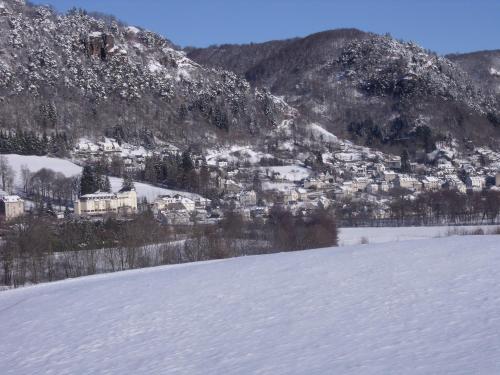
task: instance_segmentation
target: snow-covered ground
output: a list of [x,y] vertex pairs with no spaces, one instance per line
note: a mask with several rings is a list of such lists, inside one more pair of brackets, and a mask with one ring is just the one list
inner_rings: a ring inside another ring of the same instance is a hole
[[301,166],[295,165],[288,166],[272,166],[260,167],[260,170],[268,174],[274,173],[278,174],[277,178],[285,179],[289,181],[298,182],[311,176],[312,174],[312,170]]
[[69,280],[0,293],[0,374],[13,374],[249,374],[500,374],[500,248],[496,236],[459,236],[415,241],[407,241],[239,258],[221,261],[162,267]]
[[206,159],[208,165],[217,165],[218,161],[225,160],[225,161],[234,163],[239,162],[244,162],[246,161],[252,164],[258,164],[263,157],[272,157],[272,155],[256,151],[251,148],[253,147],[247,146],[233,145],[229,147],[220,147],[216,149],[211,149],[207,150],[207,155]]
[[[33,174],[43,168],[51,169],[56,172],[62,173],[65,177],[70,177],[78,175],[82,173],[82,167],[64,159],[41,156],[30,156],[13,154],[4,155],[6,156],[10,164],[16,173],[15,180],[17,187],[22,186],[21,173],[21,168],[24,164]],[[135,187],[139,199],[145,197],[150,203],[160,195],[175,194],[180,194],[184,196],[194,198],[198,195],[190,193],[167,189],[153,186],[148,184],[136,182]],[[122,178],[110,177],[111,188],[115,192],[121,189],[122,183]]]
[[464,231],[469,232],[480,228],[487,234],[498,227],[497,226],[480,225],[476,226],[442,226],[420,227],[370,227],[348,228],[339,228],[339,244],[340,246],[361,244],[361,240],[365,239],[370,243],[384,243],[398,241],[425,239],[448,236],[455,231]]

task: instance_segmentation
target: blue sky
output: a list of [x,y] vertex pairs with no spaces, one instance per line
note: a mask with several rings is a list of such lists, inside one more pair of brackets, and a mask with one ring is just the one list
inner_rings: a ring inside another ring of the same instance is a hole
[[319,31],[343,27],[352,27],[379,33],[390,33],[397,38],[414,41],[426,48],[442,53],[463,52],[488,49],[500,49],[500,0],[285,0],[31,0],[35,3],[50,4],[60,11],[65,11],[73,6],[112,14],[129,24],[141,26],[159,33],[182,46],[207,46],[212,44],[260,42],[306,35]]

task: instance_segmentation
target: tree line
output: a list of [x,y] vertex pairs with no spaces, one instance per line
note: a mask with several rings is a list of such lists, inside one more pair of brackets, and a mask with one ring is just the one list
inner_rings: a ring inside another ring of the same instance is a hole
[[72,148],[72,144],[64,132],[56,132],[50,136],[45,133],[41,134],[31,131],[17,131],[15,132],[0,130],[0,154],[9,154],[36,155],[41,156],[49,154],[61,157],[67,156]]
[[480,192],[461,193],[455,190],[445,190],[422,192],[416,196],[410,195],[407,190],[397,188],[390,191],[390,200],[388,204],[388,211],[381,217],[377,204],[365,201],[346,199],[335,202],[335,212],[339,222],[343,226],[395,226],[418,225],[476,224],[497,223],[500,219],[500,192],[495,190]]
[[125,219],[110,218],[95,221],[67,219],[57,220],[49,215],[32,214],[2,225],[3,241],[0,245],[0,283],[7,286],[21,286],[27,283],[36,283],[101,273],[153,266],[232,257],[254,254],[261,254],[333,246],[337,245],[337,229],[332,213],[321,209],[308,217],[296,217],[279,207],[273,207],[268,220],[257,219],[246,220],[236,211],[229,210],[218,225],[198,223],[182,226],[164,226],[156,220],[150,210]]

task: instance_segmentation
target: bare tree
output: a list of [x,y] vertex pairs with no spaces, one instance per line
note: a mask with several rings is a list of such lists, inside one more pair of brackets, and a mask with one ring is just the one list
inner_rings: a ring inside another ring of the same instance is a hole
[[32,174],[30,170],[27,165],[22,165],[21,168],[21,177],[23,186],[23,190],[27,195],[30,189],[30,185],[32,176]]
[[3,190],[10,193],[13,189],[15,174],[15,172],[10,165],[7,158],[3,155],[0,155],[0,177],[2,189]]

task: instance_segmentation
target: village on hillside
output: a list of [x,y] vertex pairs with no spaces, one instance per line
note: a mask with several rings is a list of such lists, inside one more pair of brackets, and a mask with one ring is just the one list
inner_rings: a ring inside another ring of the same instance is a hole
[[[466,153],[460,152],[453,141],[437,143],[434,151],[420,155],[421,163],[411,162],[408,154],[390,155],[338,139],[317,125],[309,142],[307,152],[289,141],[268,146],[268,152],[255,151],[249,146],[234,146],[218,149],[180,151],[175,145],[165,144],[149,150],[105,137],[97,142],[81,139],[71,153],[73,162],[81,166],[87,165],[105,175],[121,178],[126,175],[131,179],[159,188],[153,193],[143,197],[132,189],[111,189],[97,185],[83,194],[77,180],[69,187],[70,191],[62,201],[60,195],[49,194],[50,186],[42,187],[32,186],[30,191],[24,175],[24,189],[17,189],[11,184],[11,191],[0,193],[0,213],[7,219],[15,218],[33,209],[34,204],[26,204],[35,194],[58,217],[72,216],[93,219],[111,215],[124,216],[150,209],[158,220],[167,224],[214,223],[221,219],[229,208],[247,219],[266,218],[273,206],[278,206],[298,216],[306,216],[315,210],[347,207],[350,217],[368,215],[372,219],[390,218],[394,214],[391,203],[396,194],[411,202],[425,192],[452,191],[460,194],[481,193],[500,190],[500,155],[485,147],[474,148]],[[27,171],[13,171],[23,174]]]

